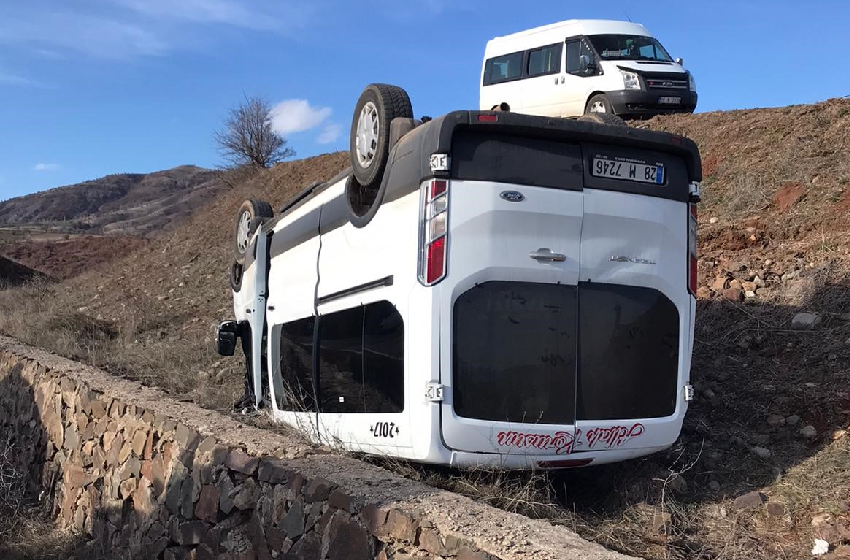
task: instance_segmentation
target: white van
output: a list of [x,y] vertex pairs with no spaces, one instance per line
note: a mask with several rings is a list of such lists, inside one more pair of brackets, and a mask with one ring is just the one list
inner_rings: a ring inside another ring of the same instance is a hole
[[512,111],[535,115],[555,117],[573,117],[593,112],[612,113],[621,116],[650,116],[663,113],[694,112],[697,102],[696,88],[693,76],[683,68],[681,59],[673,60],[664,48],[643,25],[629,22],[602,20],[569,20],[491,39],[486,45],[480,83],[480,109],[487,110],[506,102]]
[[[302,429],[313,439],[350,450],[454,466],[481,465],[510,469],[575,467],[634,458],[670,447],[677,439],[692,392],[689,382],[695,311],[696,241],[695,205],[702,168],[696,145],[682,136],[567,119],[551,119],[507,112],[457,111],[424,123],[412,120],[408,95],[393,86],[371,85],[360,99],[352,127],[352,168],[327,182],[311,185],[270,218],[264,205],[246,201],[237,218],[233,289],[236,320],[221,324],[218,352],[232,356],[237,336],[242,336],[258,400],[263,397],[273,418]],[[383,170],[377,182],[364,187],[357,179],[374,164]]]

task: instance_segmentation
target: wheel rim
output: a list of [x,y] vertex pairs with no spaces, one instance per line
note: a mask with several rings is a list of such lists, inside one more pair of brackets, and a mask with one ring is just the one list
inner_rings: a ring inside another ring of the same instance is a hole
[[237,247],[240,253],[245,253],[247,249],[249,237],[250,212],[244,211],[240,216],[238,224],[236,239]]
[[602,101],[594,101],[591,105],[590,112],[595,113],[606,113],[607,111],[605,106]]
[[379,120],[377,108],[374,103],[370,101],[365,104],[358,118],[356,138],[356,150],[359,164],[364,168],[368,168],[374,161],[376,156],[378,140]]

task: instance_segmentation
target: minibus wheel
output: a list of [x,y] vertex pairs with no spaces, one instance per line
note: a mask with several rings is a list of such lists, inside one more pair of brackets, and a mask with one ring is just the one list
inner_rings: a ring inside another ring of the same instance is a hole
[[579,121],[593,122],[598,124],[602,124],[621,127],[628,127],[627,123],[619,116],[609,113],[588,113],[578,118]]
[[261,200],[255,200],[251,199],[243,202],[238,211],[235,227],[235,235],[234,254],[236,263],[243,265],[251,237],[258,227],[264,222],[274,216],[273,210],[269,203]]
[[412,104],[406,91],[400,87],[384,84],[370,84],[363,91],[355,106],[350,133],[350,158],[354,175],[360,184],[368,188],[379,182],[386,166],[389,154],[391,121],[396,118],[413,118]]
[[614,114],[613,107],[605,94],[595,94],[588,101],[585,110],[585,114],[603,113],[604,114]]

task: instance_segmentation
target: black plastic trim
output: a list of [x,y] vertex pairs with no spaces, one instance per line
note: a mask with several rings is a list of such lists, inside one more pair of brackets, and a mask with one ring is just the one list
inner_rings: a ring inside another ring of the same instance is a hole
[[349,288],[332,293],[324,296],[320,296],[317,301],[319,305],[325,304],[348,296],[367,291],[381,287],[385,287],[392,286],[395,278],[391,275],[381,279],[372,281]]

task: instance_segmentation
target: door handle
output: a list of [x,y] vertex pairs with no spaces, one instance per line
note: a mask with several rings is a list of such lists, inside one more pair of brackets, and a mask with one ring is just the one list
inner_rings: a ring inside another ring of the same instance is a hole
[[539,248],[538,250],[530,253],[529,257],[539,262],[564,262],[566,259],[566,255],[557,253],[553,253],[549,248]]

